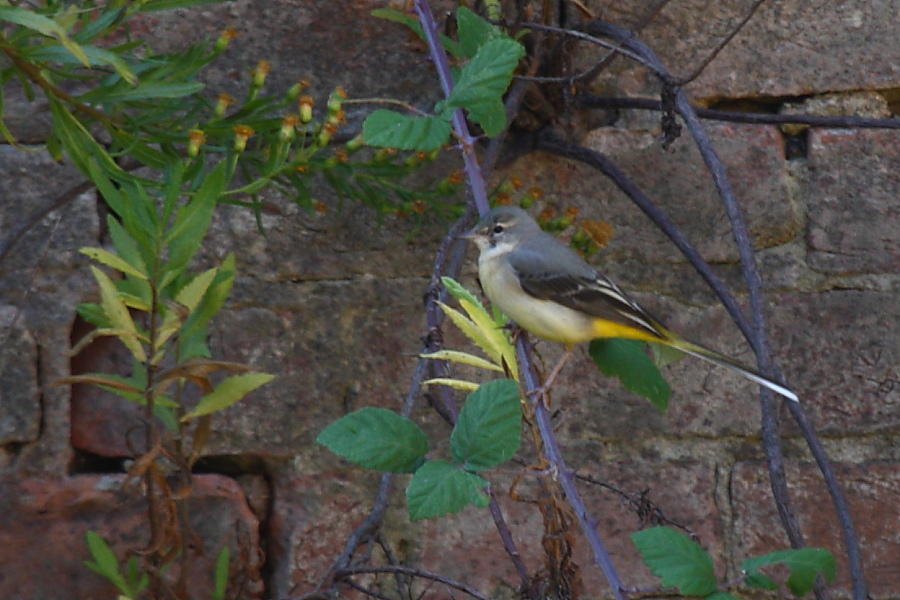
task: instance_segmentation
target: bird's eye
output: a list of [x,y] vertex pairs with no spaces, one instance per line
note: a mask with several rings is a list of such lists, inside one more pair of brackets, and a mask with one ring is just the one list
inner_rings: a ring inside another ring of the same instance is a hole
[[503,232],[505,228],[501,225],[498,224],[494,226],[493,231],[494,234],[499,234]]

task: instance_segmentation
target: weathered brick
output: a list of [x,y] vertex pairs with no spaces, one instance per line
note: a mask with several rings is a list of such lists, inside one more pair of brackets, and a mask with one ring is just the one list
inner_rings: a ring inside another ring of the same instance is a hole
[[[894,598],[900,583],[900,573],[897,569],[897,557],[900,552],[900,535],[896,527],[900,514],[897,498],[900,487],[900,464],[895,461],[874,461],[854,465],[843,463],[833,465],[847,499],[858,537],[871,598]],[[788,547],[787,537],[783,532],[771,492],[765,465],[759,461],[749,461],[736,464],[732,475],[731,489],[738,560]],[[809,545],[827,548],[836,555],[838,568],[834,589],[842,597],[849,595],[850,581],[842,534],[828,493],[816,467],[812,464],[789,461],[786,465],[786,473],[796,515]]]
[[[66,479],[28,479],[20,481],[5,481],[0,491],[0,560],[3,566],[0,582],[0,597],[60,600],[115,597],[116,589],[82,562],[91,558],[86,541],[86,531],[94,531],[108,542],[121,562],[129,551],[138,551],[148,546],[149,534],[145,504],[138,487],[123,488],[124,476],[83,475]],[[195,476],[191,497],[187,502],[191,525],[201,546],[196,547],[189,582],[191,598],[209,598],[216,558],[221,547],[228,545],[231,558],[229,591],[242,598],[262,598],[258,523],[234,481],[219,475]],[[173,574],[179,569],[177,564],[170,567]]]
[[900,218],[900,208],[897,201],[897,191],[900,187],[900,132],[887,130],[812,130],[809,139],[809,155],[810,177],[808,196],[809,231],[808,235],[809,263],[815,269],[831,274],[900,273],[900,245],[897,234],[897,223]]

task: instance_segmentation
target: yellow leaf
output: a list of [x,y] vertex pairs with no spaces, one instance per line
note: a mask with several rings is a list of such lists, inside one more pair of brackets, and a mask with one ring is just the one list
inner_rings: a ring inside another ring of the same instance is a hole
[[424,381],[423,383],[430,385],[442,385],[468,392],[473,392],[478,388],[480,384],[463,380],[448,378],[435,378]]
[[112,280],[97,267],[90,266],[100,288],[101,303],[104,313],[116,330],[123,332],[116,334],[137,360],[143,363],[146,359],[146,352],[138,340],[140,336],[126,306],[118,297],[118,291]]
[[[488,341],[510,369],[512,378],[518,381],[517,363],[515,359],[515,349],[508,339],[505,331],[496,324],[493,319],[480,304],[476,305],[465,299],[459,299],[460,304]],[[497,364],[502,366],[503,362],[498,359]]]
[[474,322],[460,312],[445,304],[438,302],[443,311],[460,330],[471,340],[482,349],[495,364],[501,364],[501,356],[492,343]]
[[89,247],[84,247],[79,250],[81,254],[124,273],[130,274],[143,280],[147,280],[148,276],[144,273],[121,257],[106,250],[101,248]]
[[434,353],[419,355],[423,358],[439,360],[446,360],[501,372],[505,372],[502,367],[480,357],[467,353],[449,350],[442,350]]

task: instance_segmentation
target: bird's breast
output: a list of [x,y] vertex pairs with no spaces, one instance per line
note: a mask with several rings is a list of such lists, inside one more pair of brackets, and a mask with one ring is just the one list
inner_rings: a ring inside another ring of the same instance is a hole
[[593,319],[586,315],[549,300],[537,298],[524,291],[514,270],[504,255],[479,259],[479,275],[483,289],[492,303],[524,329],[542,338],[570,345],[597,338],[593,330]]

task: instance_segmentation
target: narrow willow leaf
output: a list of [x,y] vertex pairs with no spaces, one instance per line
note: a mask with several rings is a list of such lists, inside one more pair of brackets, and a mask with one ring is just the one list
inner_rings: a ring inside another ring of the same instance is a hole
[[176,296],[176,301],[182,304],[190,311],[195,310],[200,303],[218,273],[218,268],[211,268],[199,274],[180,290]]
[[124,273],[129,274],[144,280],[148,280],[148,275],[140,271],[138,267],[132,265],[121,257],[101,248],[85,247],[79,250],[80,253],[90,258]]
[[464,380],[448,378],[434,378],[423,381],[424,384],[433,385],[442,385],[467,392],[473,392],[478,388],[480,384]]
[[118,337],[137,360],[143,362],[146,358],[146,352],[138,340],[139,334],[126,306],[118,297],[117,289],[111,279],[97,267],[92,266],[91,269],[100,288],[101,296],[101,305],[107,318],[115,329],[121,330],[127,334]]
[[471,354],[457,351],[444,350],[428,354],[421,354],[419,357],[437,360],[447,360],[453,362],[459,363],[495,371],[504,372],[501,367],[482,358]]
[[204,415],[222,410],[232,405],[252,391],[274,379],[274,375],[263,373],[247,373],[249,374],[231,376],[222,381],[213,392],[202,397],[198,405],[181,419],[182,422]]
[[483,307],[474,305],[465,299],[459,299],[460,304],[481,332],[494,351],[501,359],[497,365],[508,367],[512,378],[518,381],[518,367],[515,355],[515,350],[502,327],[498,327],[491,315],[486,312]]
[[477,326],[474,322],[460,312],[453,308],[438,301],[438,304],[444,312],[459,329],[471,340],[482,349],[495,364],[501,364],[502,355],[495,349],[493,344]]
[[17,24],[49,37],[54,37],[84,66],[90,66],[90,61],[79,44],[72,40],[62,26],[55,21],[34,11],[23,8],[6,6],[0,6],[0,21],[5,21]]

